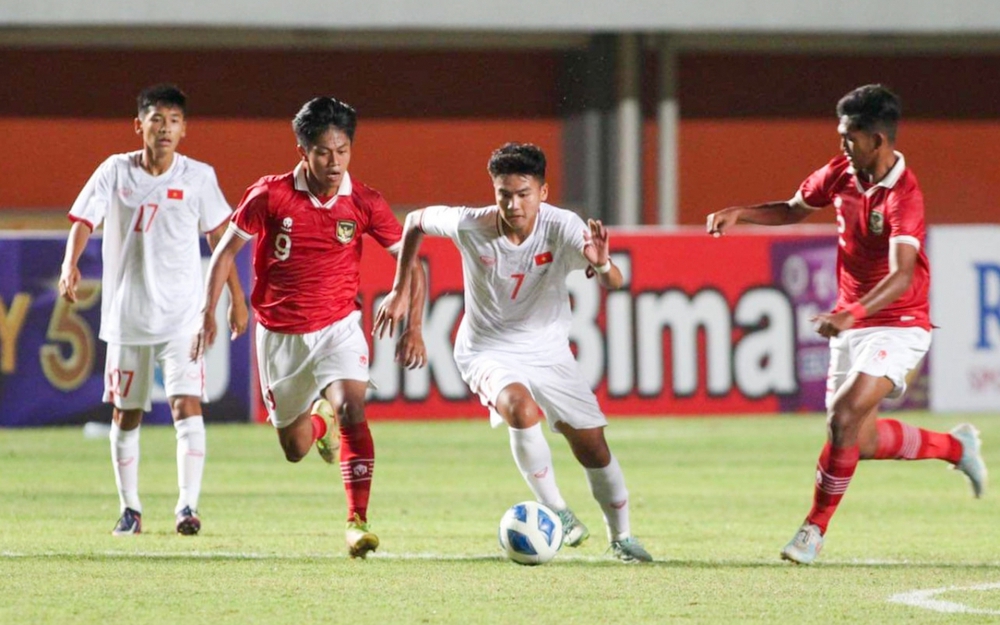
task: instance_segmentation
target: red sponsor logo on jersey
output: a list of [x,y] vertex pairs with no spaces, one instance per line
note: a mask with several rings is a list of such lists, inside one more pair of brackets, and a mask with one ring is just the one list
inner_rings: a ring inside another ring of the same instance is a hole
[[175,199],[179,200],[184,198],[184,194],[182,189],[167,189],[167,199]]
[[546,251],[546,252],[539,254],[534,257],[534,261],[535,265],[542,265],[550,263],[553,261],[553,256],[550,251]]
[[484,255],[480,255],[479,260],[486,266],[492,266],[496,264],[496,258]]

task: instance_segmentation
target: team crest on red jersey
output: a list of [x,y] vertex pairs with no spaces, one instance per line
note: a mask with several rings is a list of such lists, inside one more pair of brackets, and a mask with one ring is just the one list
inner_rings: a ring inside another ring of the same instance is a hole
[[356,232],[356,223],[351,220],[338,220],[336,227],[336,239],[343,244],[349,244],[353,239]]
[[870,212],[868,222],[868,227],[871,234],[880,235],[884,232],[884,213],[874,210]]

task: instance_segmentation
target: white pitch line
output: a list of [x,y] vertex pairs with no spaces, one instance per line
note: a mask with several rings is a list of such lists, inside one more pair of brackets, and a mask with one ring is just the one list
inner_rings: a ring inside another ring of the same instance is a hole
[[1000,583],[989,583],[962,587],[956,586],[933,589],[911,591],[894,595],[887,600],[891,603],[897,603],[944,613],[966,613],[977,614],[1000,615],[1000,610],[995,610],[974,608],[957,602],[936,599],[932,597],[946,592],[969,591],[983,591],[1000,589]]

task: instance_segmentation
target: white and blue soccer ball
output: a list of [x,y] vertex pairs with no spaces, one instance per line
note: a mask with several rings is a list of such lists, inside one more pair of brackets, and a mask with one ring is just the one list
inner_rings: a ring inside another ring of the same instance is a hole
[[498,537],[501,548],[511,560],[519,564],[530,565],[544,564],[555,556],[562,544],[563,532],[562,522],[556,513],[544,505],[533,501],[526,501],[514,505],[502,516],[499,525]]

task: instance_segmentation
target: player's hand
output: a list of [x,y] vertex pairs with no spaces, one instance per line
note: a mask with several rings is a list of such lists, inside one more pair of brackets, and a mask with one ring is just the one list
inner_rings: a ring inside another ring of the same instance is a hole
[[408,302],[406,296],[394,289],[382,301],[376,313],[374,321],[372,335],[380,339],[387,335],[392,337],[396,329],[401,329],[408,312]]
[[416,328],[412,328],[408,327],[402,334],[396,346],[396,351],[395,358],[398,363],[408,369],[414,369],[422,367],[427,364],[427,351],[423,340],[421,331]]
[[822,336],[829,338],[835,337],[842,331],[849,329],[854,326],[856,320],[850,312],[846,311],[842,311],[835,313],[821,313],[809,319],[815,324],[816,331]]
[[58,284],[59,295],[71,303],[77,303],[77,294],[76,290],[81,278],[81,274],[77,266],[69,266],[63,265]]
[[706,229],[708,233],[715,237],[719,237],[727,230],[738,223],[740,207],[731,207],[709,214],[706,219]]
[[190,355],[193,362],[198,360],[204,356],[207,349],[213,345],[217,334],[217,325],[213,313],[207,311],[203,316],[203,326],[194,339],[192,346]]
[[588,229],[584,231],[584,237],[585,245],[583,251],[584,256],[592,266],[601,266],[607,263],[609,259],[609,235],[607,229],[600,220],[596,220],[588,219]]
[[230,339],[233,340],[245,332],[248,326],[249,312],[246,302],[241,298],[237,299],[232,299],[228,311],[228,321],[231,334]]

